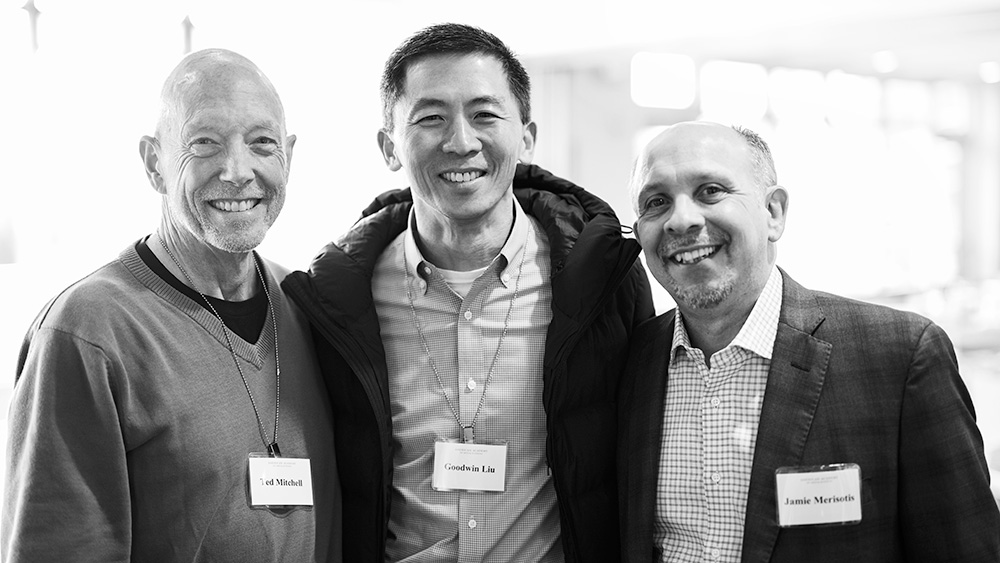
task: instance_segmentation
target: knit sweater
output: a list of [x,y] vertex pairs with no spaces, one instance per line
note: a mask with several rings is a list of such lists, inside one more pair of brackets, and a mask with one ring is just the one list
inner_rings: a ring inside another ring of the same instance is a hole
[[[278,289],[285,272],[273,263],[262,261],[278,326],[277,341],[281,371],[277,441],[284,456],[310,458],[315,507],[297,509],[282,517],[247,505],[247,454],[265,451],[254,409],[217,317],[158,278],[130,245],[118,258],[64,291],[42,310],[24,341],[10,410],[6,489],[3,501],[2,553],[5,561],[340,561],[340,496],[333,447],[332,416],[306,324],[300,312]],[[256,345],[229,334],[268,439],[275,425],[275,334],[269,317]]]

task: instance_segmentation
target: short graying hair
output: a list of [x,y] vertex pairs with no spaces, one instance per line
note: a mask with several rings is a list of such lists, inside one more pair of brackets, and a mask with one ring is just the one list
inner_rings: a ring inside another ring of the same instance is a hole
[[730,127],[743,137],[750,149],[753,174],[758,187],[762,190],[777,184],[777,178],[772,156],[770,149],[766,142],[755,132],[747,128],[736,125]]

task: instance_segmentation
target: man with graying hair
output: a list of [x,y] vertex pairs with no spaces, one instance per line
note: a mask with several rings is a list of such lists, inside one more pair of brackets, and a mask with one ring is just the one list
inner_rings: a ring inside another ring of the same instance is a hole
[[250,60],[227,50],[203,50],[185,57],[167,79],[162,92],[162,110],[155,136],[140,139],[140,152],[150,184],[163,198],[159,229],[131,244],[115,259],[66,289],[42,309],[23,342],[9,416],[6,489],[3,501],[2,556],[9,561],[340,561],[340,496],[333,444],[333,421],[304,317],[279,286],[288,271],[254,253],[282,208],[295,137],[286,134],[283,109],[275,88]]
[[805,288],[777,266],[777,243],[784,231],[790,193],[778,184],[768,145],[753,131],[705,122],[685,122],[668,127],[644,148],[637,160],[631,183],[631,200],[637,215],[636,232],[652,276],[671,294],[678,307],[641,325],[635,332],[619,394],[618,459],[622,561],[630,563],[715,561],[722,563],[995,563],[1000,560],[1000,514],[989,488],[989,474],[971,397],[960,375],[953,345],[941,327],[918,315]]

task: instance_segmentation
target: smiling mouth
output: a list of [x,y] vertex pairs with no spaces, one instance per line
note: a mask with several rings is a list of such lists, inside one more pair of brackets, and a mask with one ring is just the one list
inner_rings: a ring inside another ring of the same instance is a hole
[[445,172],[439,175],[440,177],[449,182],[456,183],[463,183],[470,182],[487,174],[483,171],[470,171],[468,172]]
[[248,211],[256,207],[262,200],[258,198],[254,199],[230,200],[213,200],[209,202],[212,207],[223,212],[243,212]]
[[704,247],[688,251],[683,251],[669,256],[669,260],[673,263],[680,265],[690,265],[698,263],[716,254],[721,247],[721,245]]

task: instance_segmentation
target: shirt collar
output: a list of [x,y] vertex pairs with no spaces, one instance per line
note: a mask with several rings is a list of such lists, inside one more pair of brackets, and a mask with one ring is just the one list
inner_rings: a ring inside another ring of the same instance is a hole
[[[500,251],[488,268],[487,272],[495,271],[500,280],[506,287],[510,287],[517,275],[516,265],[520,263],[520,253],[525,252],[529,229],[530,219],[524,211],[517,199],[513,197],[514,221],[511,232]],[[408,227],[404,234],[404,250],[406,262],[410,270],[410,274],[426,280],[437,267],[423,257],[413,235],[415,231],[415,213],[412,206],[408,218]]]
[[[777,267],[772,267],[769,277],[750,314],[737,335],[729,345],[740,347],[769,360],[771,359],[779,320],[783,287],[783,279]],[[678,347],[691,348],[689,337],[679,308],[676,312],[675,328],[671,346],[670,361],[673,361]]]

